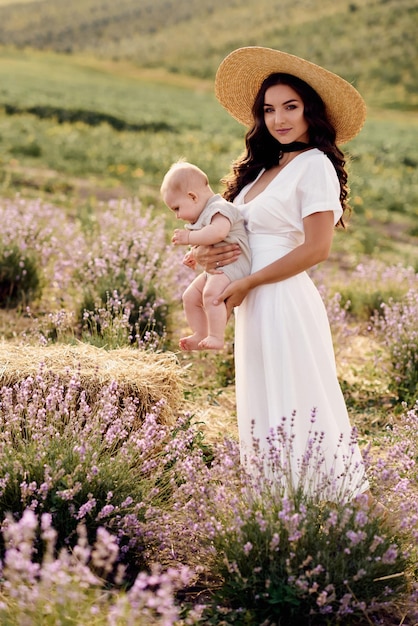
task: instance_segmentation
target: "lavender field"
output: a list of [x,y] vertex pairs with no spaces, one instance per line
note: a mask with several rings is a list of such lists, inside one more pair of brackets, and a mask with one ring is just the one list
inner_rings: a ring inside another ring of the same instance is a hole
[[[339,502],[328,501],[322,458],[312,419],[312,442],[304,457],[298,490],[285,489],[291,478],[272,448],[270,460],[277,482],[270,483],[256,462],[250,476],[240,466],[233,407],[225,405],[223,433],[211,424],[211,409],[217,417],[224,398],[233,388],[232,321],[228,330],[230,341],[222,354],[179,355],[176,345],[183,320],[179,298],[190,277],[176,248],[166,243],[169,227],[164,217],[133,198],[101,204],[87,226],[70,216],[68,210],[44,201],[14,197],[1,201],[2,243],[1,255],[2,337],[10,348],[3,360],[3,381],[1,389],[0,480],[2,582],[0,589],[0,619],[2,624],[338,624],[417,624],[418,454],[418,408],[416,401],[418,362],[418,275],[412,267],[368,259],[349,272],[320,266],[311,272],[326,302],[332,328],[341,382],[364,455],[376,504],[341,491]],[[41,355],[49,347],[81,344],[111,352],[123,348],[140,353],[177,355],[175,369],[185,397],[171,420],[160,419],[166,398],[162,397],[142,420],[138,398],[123,391],[116,379],[103,385],[93,401],[77,369],[66,384],[49,376]],[[13,345],[38,350],[39,372],[7,383],[5,372],[13,361]],[[278,428],[276,445],[283,449],[292,445]],[[305,489],[313,471],[317,482]]]
[[[357,0],[353,2],[282,0],[279,6],[266,0],[140,0],[72,0],[0,0],[0,625],[7,626],[418,626],[418,178],[416,39],[417,9],[415,0]],[[221,192],[220,181],[243,146],[244,130],[217,103],[212,89],[216,68],[227,52],[242,45],[267,45],[310,59],[352,81],[367,101],[367,121],[359,136],[346,146],[352,212],[346,231],[337,231],[329,260],[310,271],[326,305],[332,329],[339,379],[366,466],[373,498],[352,497],[342,482],[337,498],[328,497],[333,487],[324,471],[320,437],[315,431],[315,411],[310,415],[311,433],[296,485],[279,450],[292,454],[292,442],[278,426],[267,458],[255,457],[246,471],[239,461],[234,388],[233,319],[229,323],[223,352],[180,353],[177,342],[186,329],[180,298],[192,271],[181,264],[182,251],[169,243],[175,220],[159,198],[162,175],[181,156],[207,171],[212,187]]]

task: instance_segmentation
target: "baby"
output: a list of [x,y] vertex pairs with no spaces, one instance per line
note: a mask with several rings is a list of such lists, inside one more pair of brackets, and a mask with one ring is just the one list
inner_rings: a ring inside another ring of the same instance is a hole
[[[183,304],[186,317],[193,334],[180,339],[179,345],[182,350],[221,350],[224,346],[224,335],[227,322],[226,305],[214,305],[213,302],[223,291],[230,282],[248,275],[250,271],[250,250],[243,218],[236,207],[211,190],[207,175],[196,166],[183,160],[172,165],[164,177],[161,187],[161,195],[167,206],[176,213],[177,218],[188,222],[184,229],[176,229],[171,241],[176,245],[218,245],[223,243],[239,243],[242,252],[235,262],[223,267],[216,273],[203,272],[196,277],[183,294]],[[194,269],[197,265],[190,252],[185,255],[183,262]]]

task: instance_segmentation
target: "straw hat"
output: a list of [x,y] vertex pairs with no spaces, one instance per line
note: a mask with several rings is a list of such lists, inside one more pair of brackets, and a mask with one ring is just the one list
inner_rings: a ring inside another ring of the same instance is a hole
[[350,140],[360,132],[366,118],[366,108],[363,98],[352,85],[337,75],[319,66],[293,55],[269,48],[253,46],[238,49],[229,54],[219,66],[215,80],[215,95],[222,105],[237,121],[249,127],[253,125],[252,105],[262,83],[270,74],[281,72],[299,77],[311,86],[320,96],[325,104],[328,117],[336,131],[336,143],[342,144]]

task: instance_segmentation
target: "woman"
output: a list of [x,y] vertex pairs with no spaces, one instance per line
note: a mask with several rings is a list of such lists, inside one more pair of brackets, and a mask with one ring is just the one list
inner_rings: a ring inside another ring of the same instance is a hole
[[[225,198],[237,205],[244,215],[252,254],[251,276],[232,282],[224,291],[218,302],[226,302],[229,313],[236,306],[235,362],[238,425],[243,460],[251,454],[254,438],[265,451],[272,432],[285,429],[287,443],[291,442],[291,472],[294,486],[300,481],[301,461],[312,442],[312,433],[317,431],[323,455],[320,482],[327,487],[326,497],[350,497],[368,489],[359,448],[353,439],[348,415],[337,377],[331,336],[326,311],[320,296],[306,271],[329,256],[335,224],[344,226],[343,215],[347,208],[347,179],[344,156],[337,145],[346,142],[359,132],[365,120],[365,105],[357,91],[340,77],[298,57],[267,48],[249,47],[233,51],[221,64],[216,75],[216,97],[234,118],[249,127],[244,154],[233,164],[233,171],[226,179]],[[237,247],[228,246],[221,249],[198,249],[195,253],[198,261],[210,272],[236,258]],[[312,468],[308,479],[318,484],[318,477]]]

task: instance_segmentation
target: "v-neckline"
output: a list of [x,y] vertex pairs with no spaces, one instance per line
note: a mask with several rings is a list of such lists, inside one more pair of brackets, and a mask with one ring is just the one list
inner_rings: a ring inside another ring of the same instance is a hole
[[257,198],[260,194],[264,193],[283,171],[285,171],[290,164],[296,160],[300,156],[306,153],[311,151],[312,147],[308,150],[305,150],[297,155],[286,164],[283,168],[279,170],[260,192],[250,199],[246,201],[246,197],[253,187],[263,174],[266,170],[266,168],[262,168],[255,179],[250,183],[243,197],[243,204],[248,204]]

